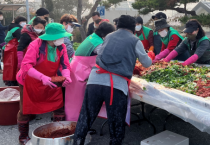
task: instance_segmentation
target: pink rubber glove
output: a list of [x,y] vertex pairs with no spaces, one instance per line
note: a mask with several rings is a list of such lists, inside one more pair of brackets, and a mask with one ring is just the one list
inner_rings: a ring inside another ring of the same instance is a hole
[[173,59],[178,56],[178,55],[177,51],[173,50],[164,60],[163,58],[163,61],[168,62],[169,62]]
[[159,60],[161,60],[161,59],[166,57],[170,52],[170,50],[168,49],[163,50],[165,51],[160,52],[160,54],[156,55],[155,60],[154,58],[153,63]]
[[18,69],[20,69],[21,65],[23,59],[24,53],[23,51],[17,51],[18,63]]
[[28,75],[40,81],[42,81],[43,85],[49,86],[49,87],[53,88],[58,87],[53,83],[51,82],[51,78],[47,76],[46,76],[35,69],[33,68],[32,68],[28,71]]
[[196,62],[198,59],[199,58],[197,54],[192,55],[190,58],[189,58],[183,63],[181,64],[184,66],[189,65]]
[[69,69],[65,69],[63,70],[62,71],[62,76],[66,78],[62,85],[63,87],[67,87],[72,81],[70,77],[70,70]]

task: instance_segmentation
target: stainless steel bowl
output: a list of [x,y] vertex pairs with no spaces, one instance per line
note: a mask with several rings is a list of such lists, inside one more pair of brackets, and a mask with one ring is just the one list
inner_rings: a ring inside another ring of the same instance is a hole
[[[32,140],[31,138],[32,145],[73,145],[73,141],[74,133],[73,135],[57,138],[44,138],[38,137],[44,135],[49,134],[54,131],[59,130],[64,128],[68,128],[70,130],[74,130],[76,126],[76,122],[64,121],[60,122],[57,122],[48,124],[40,127],[34,130],[32,134]],[[91,140],[91,136],[88,134],[86,138],[86,140],[85,144],[88,144]]]

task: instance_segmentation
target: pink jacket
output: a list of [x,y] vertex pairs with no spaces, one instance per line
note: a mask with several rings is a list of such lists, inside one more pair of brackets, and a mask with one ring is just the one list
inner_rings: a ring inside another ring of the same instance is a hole
[[[27,51],[21,64],[21,67],[19,71],[16,76],[17,81],[22,85],[24,85],[24,80],[26,76],[29,69],[41,63],[47,56],[45,55],[47,52],[47,42],[42,40],[38,38],[37,39],[30,43],[30,44]],[[60,67],[58,71],[61,70],[65,69],[69,69],[70,71],[70,66],[68,57],[67,52],[67,50],[65,44],[61,44],[63,45],[56,48],[60,51],[60,56],[58,52],[57,56],[60,57]]]

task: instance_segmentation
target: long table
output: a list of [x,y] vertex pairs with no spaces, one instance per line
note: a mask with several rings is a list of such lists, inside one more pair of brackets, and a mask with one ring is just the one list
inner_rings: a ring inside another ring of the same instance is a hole
[[132,80],[138,82],[142,89],[137,92],[132,92],[131,94],[132,98],[146,103],[162,109],[167,111],[172,114],[178,117],[191,124],[201,131],[210,134],[210,98],[204,98],[190,94],[174,89],[165,88],[165,87],[159,84],[155,83],[148,82],[143,79],[138,78],[133,76]]

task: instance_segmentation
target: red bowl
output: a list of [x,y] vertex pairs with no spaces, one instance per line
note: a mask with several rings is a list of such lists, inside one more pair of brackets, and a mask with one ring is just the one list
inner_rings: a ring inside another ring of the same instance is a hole
[[[17,115],[19,111],[19,101],[9,101],[5,102],[0,102],[0,125],[16,125],[17,123]],[[15,89],[19,91],[19,87],[13,86],[15,87],[0,87],[0,91],[2,91],[8,88],[10,88]]]

